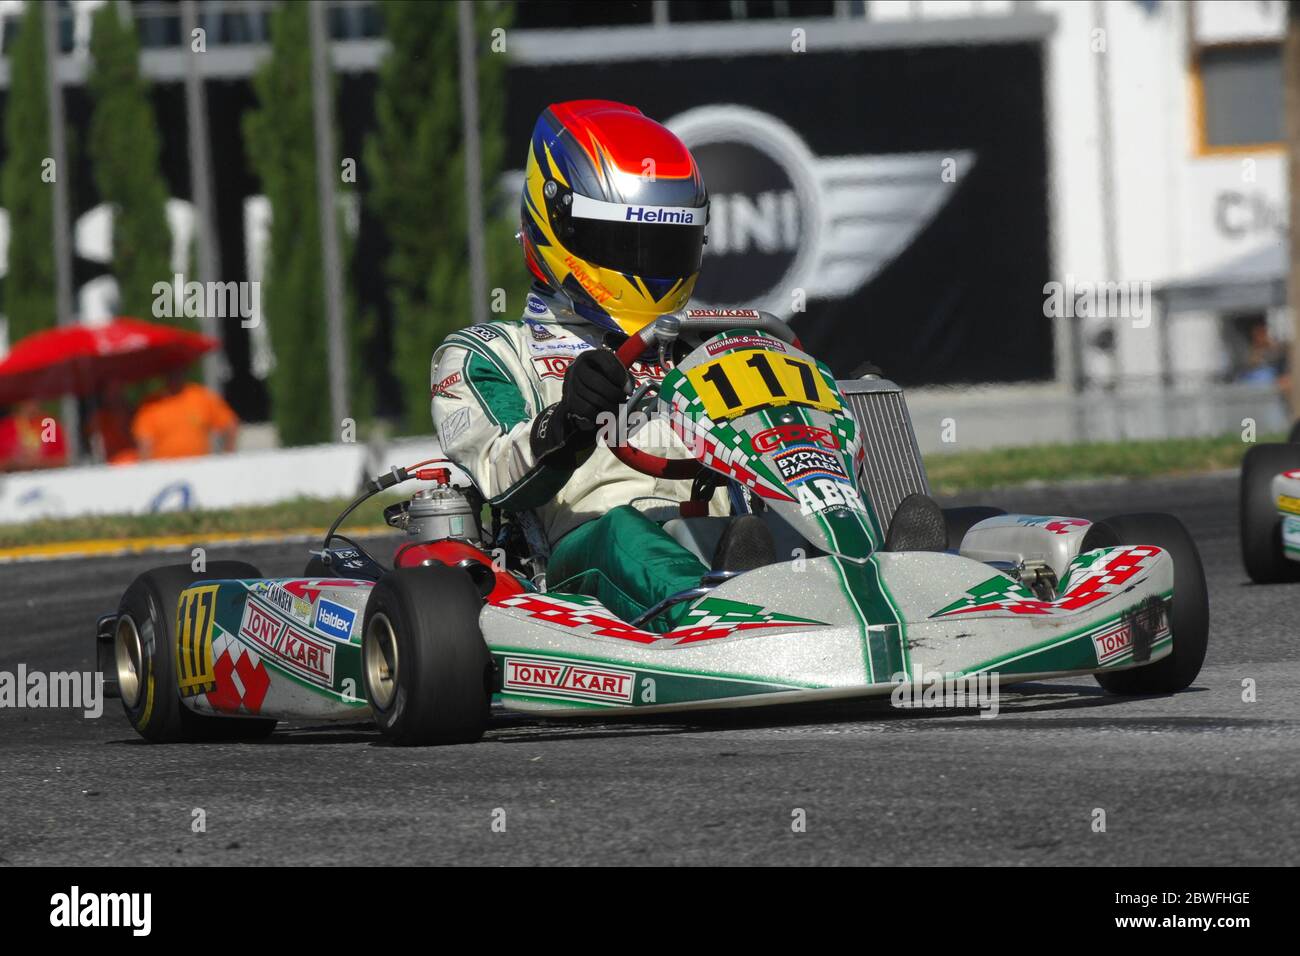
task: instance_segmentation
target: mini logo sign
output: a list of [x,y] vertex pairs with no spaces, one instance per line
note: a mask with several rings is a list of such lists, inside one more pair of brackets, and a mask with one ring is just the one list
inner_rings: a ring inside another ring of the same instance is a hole
[[538,659],[505,658],[503,689],[539,693],[549,696],[571,697],[618,703],[631,703],[635,680],[634,672],[614,668],[573,662]]
[[[795,130],[772,115],[739,104],[712,104],[685,111],[665,123],[694,154],[711,194],[705,264],[695,289],[695,301],[707,304],[748,303],[783,316],[792,314],[791,290],[803,289],[808,299],[838,299],[853,295],[907,248],[959,189],[976,158],[970,150],[819,157]],[[956,180],[944,182],[940,174],[945,159],[955,162]]]

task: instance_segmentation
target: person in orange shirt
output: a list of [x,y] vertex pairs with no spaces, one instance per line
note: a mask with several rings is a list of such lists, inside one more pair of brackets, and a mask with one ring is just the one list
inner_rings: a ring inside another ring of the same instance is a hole
[[239,419],[221,396],[201,384],[187,381],[183,372],[177,371],[168,376],[166,391],[142,404],[134,417],[132,431],[141,459],[181,458],[211,454],[215,451],[228,452],[234,449]]

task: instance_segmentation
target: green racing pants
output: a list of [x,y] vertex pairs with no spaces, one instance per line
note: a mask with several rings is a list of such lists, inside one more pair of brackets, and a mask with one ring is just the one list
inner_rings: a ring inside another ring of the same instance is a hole
[[[653,521],[630,505],[619,506],[571,531],[554,544],[548,567],[548,591],[582,593],[596,598],[622,620],[631,621],[659,601],[680,591],[697,586],[709,568]],[[661,633],[670,629],[691,604],[683,601],[649,621],[648,629]]]

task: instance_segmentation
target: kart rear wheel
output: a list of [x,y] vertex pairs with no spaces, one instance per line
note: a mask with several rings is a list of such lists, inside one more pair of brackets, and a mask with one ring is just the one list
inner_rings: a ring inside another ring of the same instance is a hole
[[483,602],[478,588],[466,572],[442,565],[397,568],[383,576],[372,590],[366,609],[361,653],[364,690],[381,733],[396,745],[467,744],[480,739],[486,726],[491,696],[490,681],[491,659],[478,624]]
[[1125,670],[1094,674],[1098,682],[1108,692],[1119,695],[1167,694],[1186,689],[1197,678],[1206,653],[1209,627],[1207,589],[1202,565],[1197,547],[1181,521],[1171,515],[1160,513],[1139,513],[1113,517],[1094,523],[1085,536],[1080,551],[1103,547],[1144,544],[1158,546],[1169,553],[1174,563],[1174,591],[1170,621],[1173,637],[1173,648],[1170,655],[1156,663]]
[[276,728],[275,719],[221,717],[196,713],[181,702],[176,675],[177,607],[182,590],[201,580],[261,578],[259,569],[239,561],[209,562],[204,572],[194,572],[188,564],[153,569],[137,577],[123,595],[115,625],[114,648],[120,695],[127,718],[142,737],[154,743],[203,742],[253,740],[264,738]]
[[975,524],[988,518],[1006,515],[1005,510],[991,506],[969,506],[942,509],[947,530],[947,541],[949,550],[959,550],[965,535]]
[[1241,467],[1239,499],[1240,538],[1243,562],[1250,578],[1257,583],[1274,583],[1300,580],[1300,563],[1289,560],[1284,554],[1281,535],[1281,522],[1272,493],[1272,479],[1281,472],[1300,468],[1300,445],[1286,444],[1264,444],[1248,450]]

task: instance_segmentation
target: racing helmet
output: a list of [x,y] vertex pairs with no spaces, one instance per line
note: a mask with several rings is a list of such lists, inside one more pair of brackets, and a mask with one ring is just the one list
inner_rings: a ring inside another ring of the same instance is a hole
[[700,270],[709,202],[697,164],[683,143],[666,128],[629,105],[603,100],[577,100],[550,105],[540,116],[533,131],[526,165],[521,214],[521,239],[528,268],[546,287],[569,298],[577,315],[597,325],[631,336],[660,314],[683,308],[690,297]]

